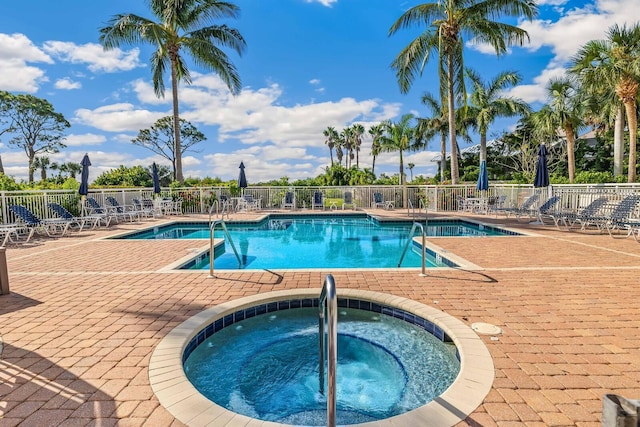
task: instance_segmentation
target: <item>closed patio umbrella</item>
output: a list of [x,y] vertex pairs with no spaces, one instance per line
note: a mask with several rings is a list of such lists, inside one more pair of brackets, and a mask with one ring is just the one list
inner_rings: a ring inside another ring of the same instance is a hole
[[549,178],[547,162],[547,152],[546,147],[543,142],[540,146],[538,153],[538,158],[536,166],[536,173],[534,181],[534,187],[540,188],[549,186]]
[[482,160],[481,164],[480,165],[480,171],[477,183],[477,190],[480,191],[487,191],[489,188],[488,176],[488,172],[486,166],[486,160]]
[[155,162],[154,162],[152,166],[153,191],[154,195],[159,195],[161,191],[158,172],[158,168]]
[[241,162],[239,168],[240,170],[238,182],[238,187],[242,189],[244,193],[244,189],[248,186],[246,177],[245,172],[245,167],[243,163],[244,162]]
[[81,201],[82,205],[81,209],[82,211],[82,215],[86,214],[85,213],[85,201],[88,194],[89,167],[91,164],[88,154],[85,154],[81,162],[82,167],[80,187],[78,191],[81,196]]

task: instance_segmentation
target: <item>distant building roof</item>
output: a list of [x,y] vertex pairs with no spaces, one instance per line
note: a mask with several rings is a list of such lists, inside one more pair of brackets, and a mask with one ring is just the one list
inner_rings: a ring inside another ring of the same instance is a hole
[[[460,150],[460,154],[461,156],[478,154],[480,151],[480,144],[475,144]],[[500,140],[492,139],[494,140],[487,141],[487,148],[492,147],[496,145]],[[441,162],[441,155],[439,154],[431,159],[431,162]],[[451,158],[450,157],[450,152],[447,152],[447,159]]]

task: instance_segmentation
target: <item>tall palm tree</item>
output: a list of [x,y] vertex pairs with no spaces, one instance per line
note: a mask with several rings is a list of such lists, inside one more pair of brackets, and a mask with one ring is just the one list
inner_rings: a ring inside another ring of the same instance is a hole
[[371,154],[373,158],[372,165],[372,172],[375,177],[375,165],[377,157],[381,151],[381,138],[384,132],[384,126],[380,123],[376,125],[372,125],[367,132],[372,136]]
[[417,75],[421,75],[432,56],[437,53],[440,84],[440,97],[448,102],[449,139],[451,150],[451,165],[452,183],[457,184],[459,179],[455,119],[455,103],[462,104],[466,103],[466,95],[463,72],[464,68],[463,53],[464,43],[475,41],[490,44],[498,55],[506,54],[508,47],[515,44],[520,45],[529,40],[527,32],[518,27],[492,20],[497,16],[522,17],[531,20],[537,15],[537,7],[532,0],[441,0],[433,3],[426,3],[415,6],[406,11],[392,26],[388,32],[391,36],[401,29],[427,24],[427,29],[402,50],[393,61],[391,66],[395,71],[401,92],[407,93]]
[[392,122],[388,121],[383,124],[385,131],[381,139],[381,151],[386,152],[398,152],[400,161],[399,165],[400,181],[400,185],[406,184],[406,179],[404,171],[403,152],[414,149],[414,145],[416,133],[413,124],[415,117],[411,114],[404,114],[398,122]]
[[353,148],[355,152],[356,160],[356,168],[360,169],[359,168],[359,153],[362,143],[362,137],[365,132],[365,129],[363,125],[359,123],[354,123],[352,126]]
[[415,164],[410,162],[409,164],[408,162],[407,168],[409,169],[410,173],[410,181],[413,181],[413,176],[412,171],[415,166]]
[[238,30],[227,26],[213,24],[217,19],[236,18],[239,13],[239,7],[229,2],[214,0],[148,0],[151,11],[157,21],[132,14],[119,14],[112,17],[107,26],[100,29],[100,42],[106,50],[114,49],[124,44],[148,44],[157,49],[151,57],[151,67],[155,92],[158,97],[165,97],[164,73],[170,68],[173,103],[176,163],[176,181],[183,182],[178,96],[178,82],[190,84],[191,78],[186,59],[181,53],[186,51],[197,65],[214,72],[219,75],[234,95],[241,90],[241,82],[237,70],[221,47],[229,47],[241,55],[246,47],[244,39]]
[[349,127],[344,128],[340,134],[340,138],[343,144],[343,149],[344,147],[346,157],[345,162],[345,167],[348,169],[351,165],[351,161],[354,157],[353,152],[353,130]]
[[578,96],[578,87],[575,81],[567,77],[563,77],[550,80],[546,88],[549,104],[538,112],[533,119],[537,132],[546,135],[552,134],[557,135],[558,130],[562,130],[566,139],[567,145],[567,155],[569,182],[573,183],[575,176],[575,140],[577,131],[583,124],[583,110],[581,100]]
[[35,156],[32,166],[34,170],[39,169],[40,169],[41,179],[42,181],[46,181],[47,177],[47,171],[51,163],[50,160],[51,159],[47,156],[37,156],[36,158]]
[[334,127],[329,127],[322,132],[325,137],[325,143],[328,147],[330,152],[331,163],[332,167],[334,162],[333,159],[333,150],[335,146],[335,143],[338,137],[338,134]]
[[640,24],[636,23],[629,28],[625,25],[621,28],[617,24],[610,27],[607,33],[607,40],[594,40],[589,42],[581,48],[572,60],[571,72],[577,75],[587,86],[614,89],[617,96],[624,105],[629,132],[629,151],[628,182],[635,182],[636,176],[636,141],[638,124],[636,102],[639,93],[640,83]]
[[446,110],[435,96],[429,93],[425,93],[422,98],[422,103],[428,107],[432,115],[430,118],[419,118],[418,121],[417,131],[422,141],[427,141],[436,135],[440,135],[440,152],[441,156],[440,163],[440,174],[441,182],[445,182],[446,158],[446,140],[448,133],[449,126],[448,117]]
[[529,114],[531,110],[530,106],[522,100],[517,98],[502,96],[504,90],[510,87],[517,85],[520,81],[520,77],[518,73],[511,71],[505,71],[499,74],[488,82],[484,82],[479,74],[471,69],[466,69],[467,75],[471,81],[472,87],[472,93],[470,97],[471,108],[470,115],[475,121],[480,137],[480,163],[487,158],[487,134],[490,126],[498,117],[510,117]]

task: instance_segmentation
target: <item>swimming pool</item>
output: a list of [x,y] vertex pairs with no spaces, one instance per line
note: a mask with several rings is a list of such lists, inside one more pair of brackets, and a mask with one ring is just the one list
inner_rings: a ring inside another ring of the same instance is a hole
[[[249,222],[227,222],[226,224],[239,256],[239,261],[227,240],[215,249],[215,270],[260,269],[339,268],[397,268],[401,254],[409,238],[413,221],[379,221],[367,215],[352,215],[270,215],[261,221]],[[425,230],[428,237],[458,236],[475,237],[504,235],[513,233],[502,229],[462,220],[439,220],[429,222]],[[130,239],[209,239],[209,224],[201,222],[185,223],[176,223],[144,230],[120,237]],[[414,241],[402,262],[402,268],[413,268],[422,266],[421,247]],[[179,268],[187,270],[203,270],[209,268],[209,251],[195,257]],[[455,263],[427,249],[426,267],[455,267]],[[225,237],[221,229],[216,229],[216,237]]]

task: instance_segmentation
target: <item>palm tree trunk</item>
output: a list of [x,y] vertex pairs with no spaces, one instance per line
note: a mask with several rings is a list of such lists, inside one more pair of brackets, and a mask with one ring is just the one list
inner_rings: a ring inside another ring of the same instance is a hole
[[2,162],[1,155],[0,156],[0,173],[4,174],[4,170]]
[[567,150],[568,166],[569,182],[572,183],[574,182],[575,174],[575,140],[572,127],[571,125],[567,125],[565,128],[566,137],[567,141]]
[[614,130],[614,139],[613,172],[614,176],[619,176],[623,174],[624,145],[624,135],[625,119],[623,107],[619,106],[615,121]]
[[446,135],[445,133],[441,133],[441,157],[440,168],[441,182],[444,182],[446,178],[445,176],[446,164]]
[[182,168],[181,150],[180,129],[178,95],[176,61],[172,56],[171,65],[171,76],[172,86],[173,108],[174,134],[174,147],[175,169],[175,178],[178,182],[182,183],[184,180]]
[[372,169],[372,173],[375,177],[375,166],[376,156],[374,155],[373,156]]
[[480,138],[480,149],[479,158],[481,163],[484,159],[486,162],[487,152],[487,140],[486,133],[481,133]]
[[455,185],[459,182],[458,159],[456,133],[455,110],[454,98],[453,77],[453,61],[451,55],[448,55],[447,60],[448,64],[447,75],[448,80],[447,84],[448,94],[448,111],[449,133],[449,137],[451,156],[451,183]]
[[627,120],[629,132],[629,153],[628,176],[628,182],[631,183],[635,182],[636,176],[636,149],[637,127],[638,126],[637,119],[637,114],[635,100],[628,101],[630,102],[625,102],[625,108],[627,115]]

